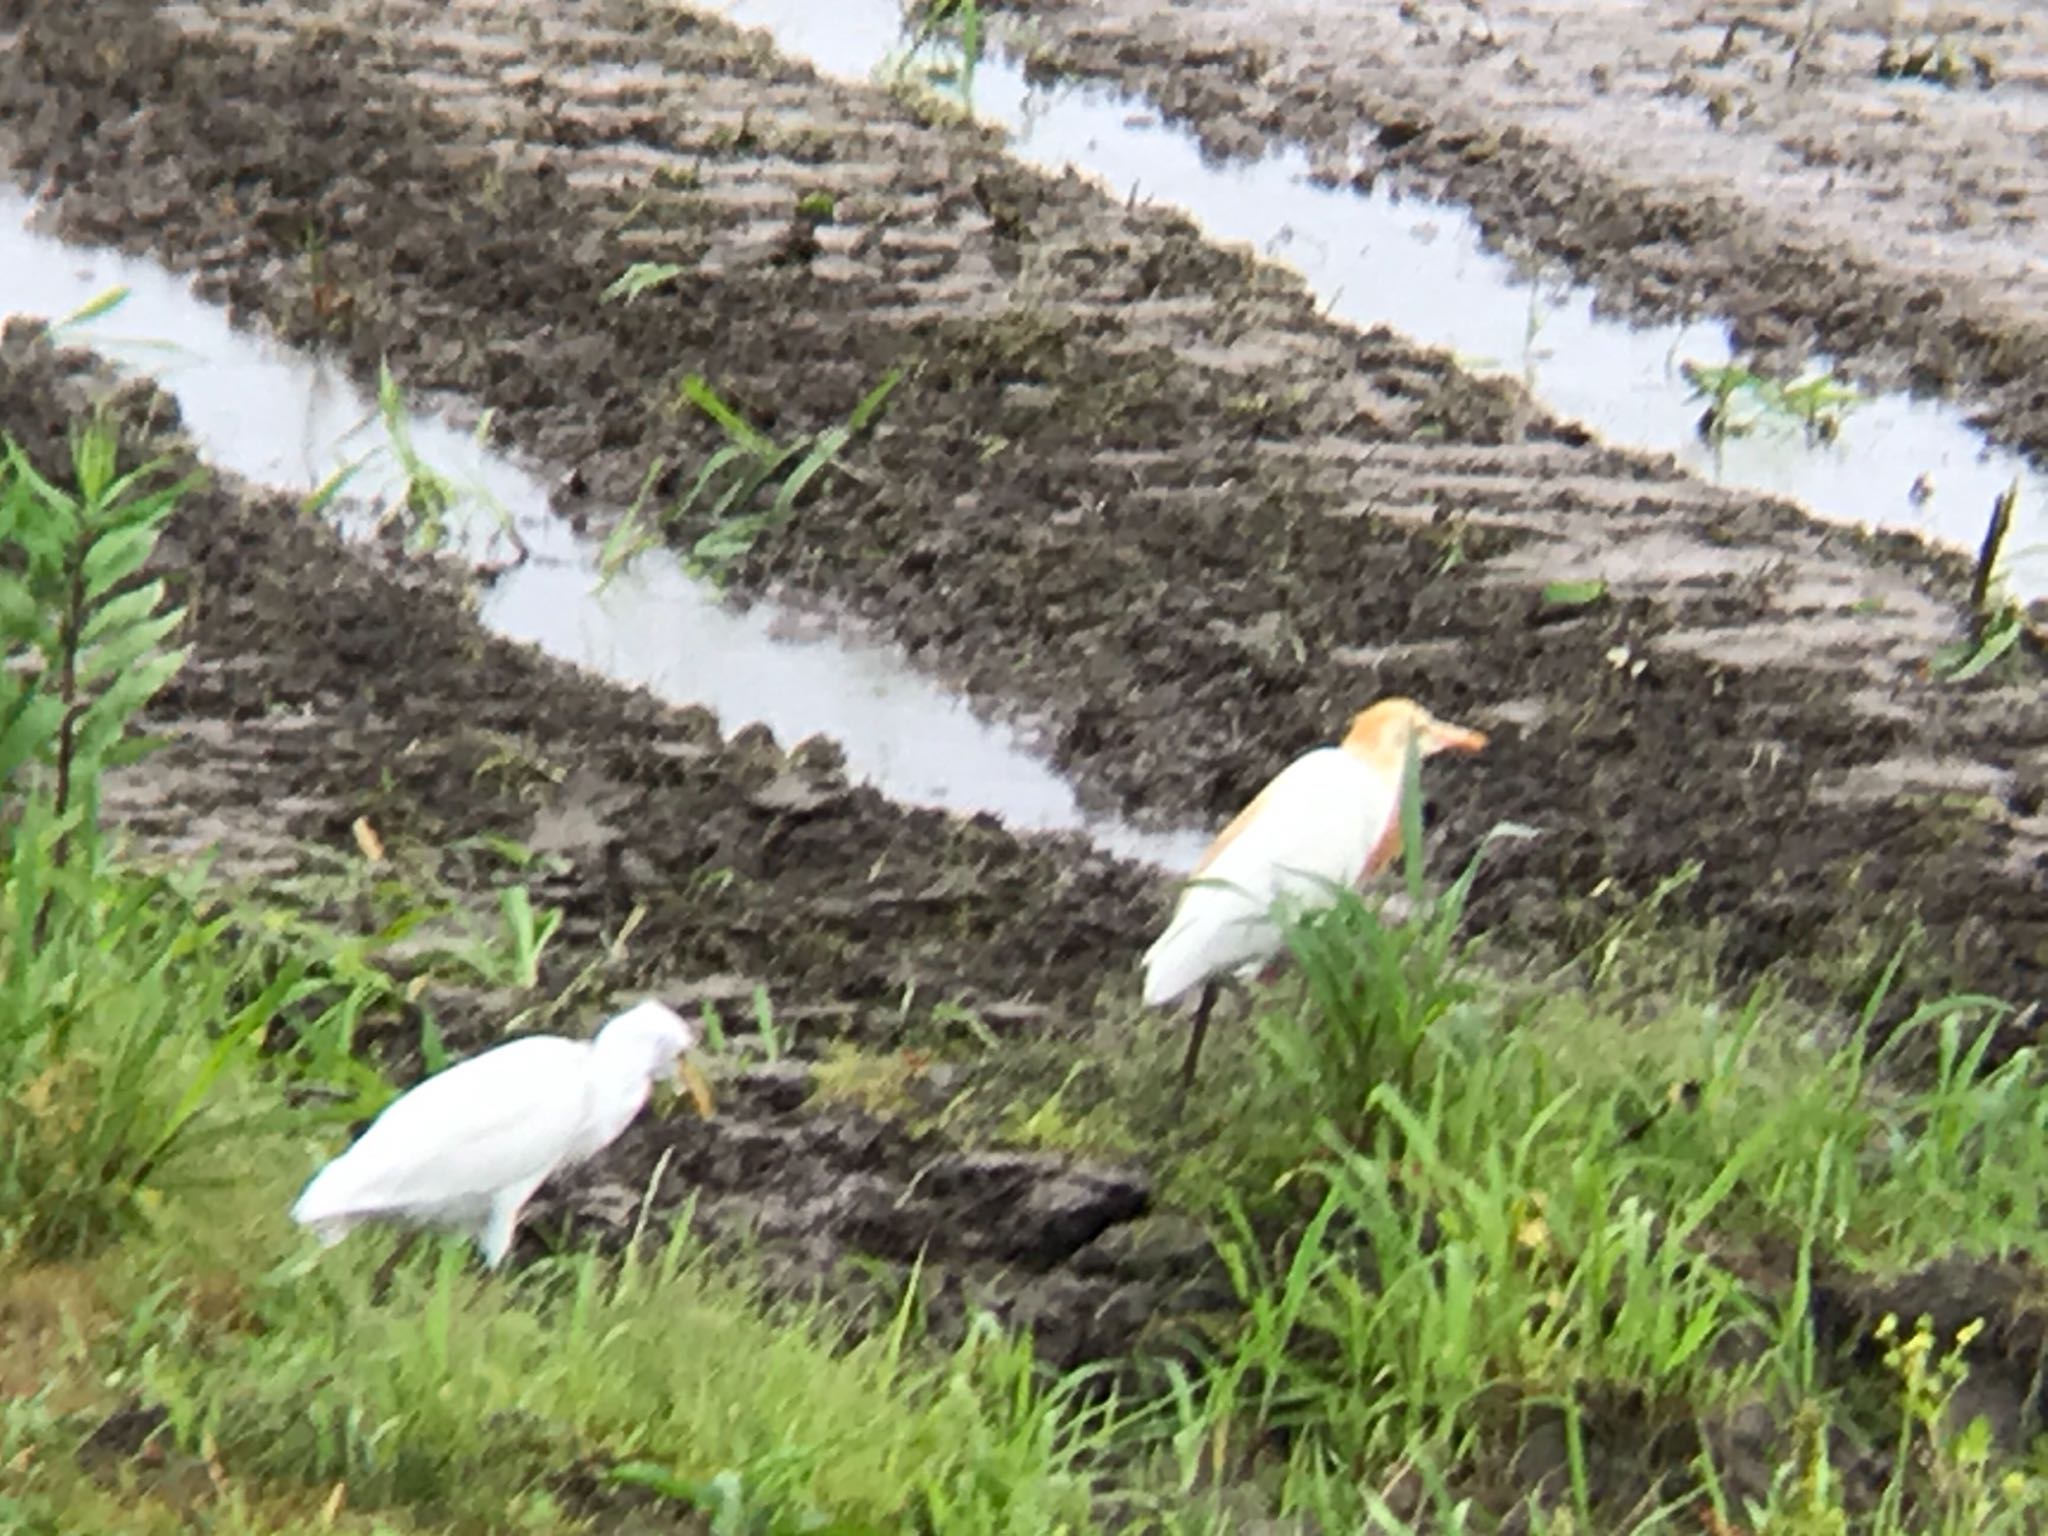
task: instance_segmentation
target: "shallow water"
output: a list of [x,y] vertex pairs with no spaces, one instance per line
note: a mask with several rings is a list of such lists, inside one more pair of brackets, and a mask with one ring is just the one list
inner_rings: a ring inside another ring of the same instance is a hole
[[[709,706],[728,730],[760,720],[786,745],[820,732],[844,747],[848,775],[904,802],[998,815],[1014,829],[1081,829],[1109,850],[1178,870],[1191,866],[1205,842],[1199,835],[1145,834],[1117,820],[1083,815],[1068,784],[1009,731],[990,725],[888,646],[849,639],[809,616],[765,602],[740,610],[688,575],[669,551],[650,551],[607,585],[599,582],[598,545],[552,514],[542,480],[437,416],[417,411],[407,418],[418,456],[468,493],[450,520],[450,546],[477,560],[503,561],[512,551],[499,522],[508,519],[532,558],[497,577],[481,594],[480,618],[492,631],[680,704]],[[70,246],[26,228],[33,204],[16,192],[0,190],[0,312],[61,320],[113,287],[129,289],[121,305],[69,333],[126,370],[150,374],[179,401],[186,427],[210,463],[264,485],[306,495],[346,463],[364,461],[334,509],[345,532],[364,533],[405,484],[372,401],[334,365],[231,327],[224,309],[197,298],[185,280],[146,259]]]
[[[1244,242],[1301,272],[1332,316],[1364,328],[1380,323],[1421,342],[1449,349],[1469,365],[1523,377],[1543,406],[1615,445],[1670,454],[1706,479],[1791,499],[1825,519],[1916,531],[1976,551],[1995,498],[2017,477],[2022,483],[2019,514],[2009,543],[2011,584],[2025,598],[2048,594],[2048,480],[2016,454],[1989,446],[1955,406],[1896,393],[1871,397],[1848,413],[1834,443],[1810,446],[1796,426],[1767,424],[1714,450],[1695,431],[1703,407],[1680,371],[1683,360],[1717,367],[1735,356],[1727,327],[1714,322],[1639,327],[1595,314],[1591,289],[1524,272],[1505,256],[1483,249],[1478,228],[1461,208],[1376,189],[1370,193],[1313,184],[1304,152],[1288,148],[1255,163],[1208,164],[1192,132],[1162,124],[1145,101],[1092,83],[1033,88],[1016,65],[990,55],[974,69],[970,104],[978,117],[1010,131],[1012,152],[1041,168],[1092,173],[1117,195],[1179,208],[1217,239]],[[897,0],[727,0],[723,12],[737,24],[767,28],[780,48],[840,77],[865,79],[895,67],[905,49]]]

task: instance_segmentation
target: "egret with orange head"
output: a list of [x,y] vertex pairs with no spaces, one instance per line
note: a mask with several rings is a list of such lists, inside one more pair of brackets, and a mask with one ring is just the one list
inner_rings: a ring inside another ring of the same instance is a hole
[[1400,854],[1401,805],[1407,753],[1411,741],[1422,758],[1445,751],[1478,752],[1488,744],[1484,733],[1438,721],[1412,699],[1382,699],[1355,716],[1341,745],[1308,751],[1279,773],[1218,836],[1195,867],[1166,928],[1144,957],[1144,1000],[1149,1007],[1170,1004],[1199,983],[1201,990],[1181,1075],[1182,1093],[1192,1084],[1206,1027],[1223,976],[1256,974],[1280,955],[1286,945],[1274,908],[1282,899],[1310,908],[1329,905],[1338,890],[1357,886]]

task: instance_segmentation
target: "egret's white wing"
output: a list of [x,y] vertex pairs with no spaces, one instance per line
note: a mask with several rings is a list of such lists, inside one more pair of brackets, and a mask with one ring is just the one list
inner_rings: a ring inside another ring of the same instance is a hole
[[1332,889],[1356,885],[1395,822],[1400,789],[1359,758],[1334,747],[1308,753],[1285,768],[1222,836],[1180,900],[1169,926],[1145,956],[1145,1001],[1155,1005],[1168,1002],[1199,981],[1274,957],[1285,944],[1271,910],[1282,896],[1311,905],[1327,901]]
[[302,1225],[351,1214],[430,1209],[470,1202],[511,1185],[547,1175],[575,1143],[587,1112],[587,1044],[557,1038],[539,1037],[511,1042],[431,1076],[388,1106],[357,1142],[315,1176],[293,1210]]

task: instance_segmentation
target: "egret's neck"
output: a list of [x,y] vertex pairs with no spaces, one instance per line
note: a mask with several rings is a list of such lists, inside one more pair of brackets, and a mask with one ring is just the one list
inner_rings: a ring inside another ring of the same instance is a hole
[[585,1132],[575,1156],[580,1160],[613,1141],[635,1119],[648,1098],[653,1070],[643,1043],[636,1040],[608,1040],[601,1038],[593,1043],[586,1061]]
[[1353,728],[1341,744],[1342,750],[1373,769],[1375,773],[1399,785],[1404,773],[1409,733],[1399,724]]

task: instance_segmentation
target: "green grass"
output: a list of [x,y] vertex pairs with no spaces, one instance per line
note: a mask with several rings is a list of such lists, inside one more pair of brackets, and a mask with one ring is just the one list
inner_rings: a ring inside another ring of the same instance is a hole
[[[1418,1528],[1486,1529],[1531,1492],[1512,1472],[1520,1445],[1546,1415],[1565,1424],[1569,1464],[1540,1498],[1555,1529],[1692,1530],[1703,1506],[1742,1531],[1952,1532],[2025,1529],[2048,1508],[2048,1482],[1940,1405],[1968,1374],[1969,1345],[1906,1318],[1850,1336],[1823,1336],[1810,1305],[1821,1266],[1838,1286],[1908,1275],[1934,1263],[2043,1258],[2048,1076],[2032,1048],[1991,1064],[1993,1032],[2010,1014],[1992,999],[1954,996],[1921,1007],[1880,1041],[1873,1034],[1887,976],[1862,1019],[1812,1017],[1768,987],[1731,1002],[1696,980],[1645,994],[1638,974],[1655,956],[1640,938],[1601,948],[1602,982],[1583,964],[1516,975],[1481,965],[1450,941],[1461,915],[1462,879],[1397,928],[1356,898],[1296,935],[1298,973],[1212,1046],[1205,1091],[1185,1124],[1157,1110],[1179,1041],[1155,1023],[1136,1023],[1081,1055],[1010,1064],[1007,1081],[974,1092],[1013,1105],[1005,1127],[1061,1147],[1161,1148],[1170,1199],[1209,1217],[1243,1311],[1214,1327],[1203,1372],[1180,1377],[1182,1486],[1222,1478],[1259,1486],[1268,1506],[1329,1528],[1401,1528],[1373,1489],[1408,1484],[1430,1513]],[[1753,1507],[1727,1504],[1711,1451],[1715,1426],[1761,1412],[1786,1437],[1772,1492]],[[1845,1509],[1841,1477],[1816,1479],[1792,1432],[1810,1422],[1815,1443],[1897,1445],[1880,1501]]]
[[[2039,1274],[2048,1172],[2048,1073],[2004,1004],[1965,994],[1936,999],[1880,1031],[1900,965],[1883,967],[1860,1015],[1810,1011],[1771,986],[1730,997],[1693,955],[1672,962],[1651,901],[1560,962],[1488,954],[1463,917],[1486,854],[1439,888],[1410,853],[1401,921],[1356,895],[1291,928],[1294,967],[1220,1025],[1185,1115],[1169,1094],[1179,1032],[1108,990],[1094,1037],[1004,1041],[955,1008],[914,1057],[829,1059],[820,1096],[883,1114],[931,1114],[959,1134],[1146,1157],[1169,1205],[1207,1227],[1231,1306],[1158,1320],[1134,1359],[1062,1377],[986,1316],[946,1343],[924,1332],[922,1276],[883,1319],[770,1294],[746,1258],[713,1257],[684,1222],[656,1221],[620,1256],[573,1250],[505,1275],[482,1275],[454,1241],[413,1251],[379,1292],[384,1233],[320,1252],[284,1216],[304,1177],[391,1088],[354,1047],[365,1025],[416,1017],[423,985],[507,991],[528,1022],[569,1021],[606,947],[566,957],[574,978],[551,996],[540,983],[555,921],[502,876],[524,850],[474,848],[488,900],[460,903],[371,831],[353,861],[253,899],[196,870],[172,877],[137,864],[96,820],[98,775],[136,752],[135,713],[176,664],[174,613],[143,567],[178,493],[157,468],[117,475],[112,433],[90,427],[56,479],[11,453],[0,477],[0,788],[0,1002],[0,1527],[28,1532],[538,1532],[640,1528],[739,1533],[1623,1531],[1936,1536],[2040,1530],[2048,1505],[2042,1462],[1977,1416],[2006,1314],[1973,1325],[1814,1306],[1941,1265],[1994,1258]],[[968,1088],[938,1112],[905,1087],[923,1059],[969,1062]],[[95,1445],[95,1425],[139,1405],[163,1415],[147,1448]],[[763,993],[756,1014],[766,1055],[789,1048]]]
[[690,1504],[722,1477],[754,1506],[789,1520],[830,1517],[842,1529],[886,1529],[916,1509],[948,1502],[958,1530],[1036,1531],[1087,1518],[1087,1484],[1068,1464],[1088,1444],[1096,1420],[1032,1380],[1028,1349],[984,1333],[950,1356],[910,1349],[907,1325],[847,1343],[815,1312],[775,1305],[696,1259],[685,1227],[655,1256],[608,1265],[587,1254],[531,1268],[509,1284],[480,1277],[455,1248],[406,1271],[381,1306],[369,1300],[370,1244],[314,1270],[286,1262],[254,1280],[244,1303],[250,1325],[220,1339],[192,1341],[175,1315],[148,1332],[131,1326],[125,1346],[151,1399],[166,1404],[180,1442],[207,1445],[251,1478],[321,1487],[344,1481],[359,1504],[435,1510],[440,1518],[489,1522],[503,1509],[505,1488],[526,1490],[513,1509],[547,1529],[562,1511],[549,1486],[591,1457],[600,1483],[623,1479]]
[[[684,1508],[734,1502],[772,1524],[727,1523],[726,1529],[890,1530],[944,1510],[943,1530],[1000,1532],[1087,1528],[1090,1491],[1081,1460],[1116,1428],[1115,1410],[1081,1404],[1072,1390],[1038,1380],[1026,1345],[983,1328],[951,1353],[918,1346],[909,1321],[851,1342],[818,1310],[778,1304],[697,1256],[685,1226],[657,1253],[608,1264],[586,1253],[534,1266],[507,1282],[483,1278],[452,1245],[402,1266],[388,1296],[372,1301],[370,1274],[383,1250],[375,1236],[313,1259],[282,1229],[281,1215],[314,1148],[280,1137],[219,1190],[166,1205],[159,1236],[95,1270],[126,1313],[79,1338],[63,1370],[164,1407],[171,1442],[228,1470],[236,1487],[297,1503],[344,1485],[353,1508],[400,1512],[426,1529],[573,1530],[572,1485],[653,1487]],[[88,1482],[52,1455],[24,1488],[55,1514],[91,1497]],[[75,1445],[91,1416],[35,1418],[0,1453]]]

